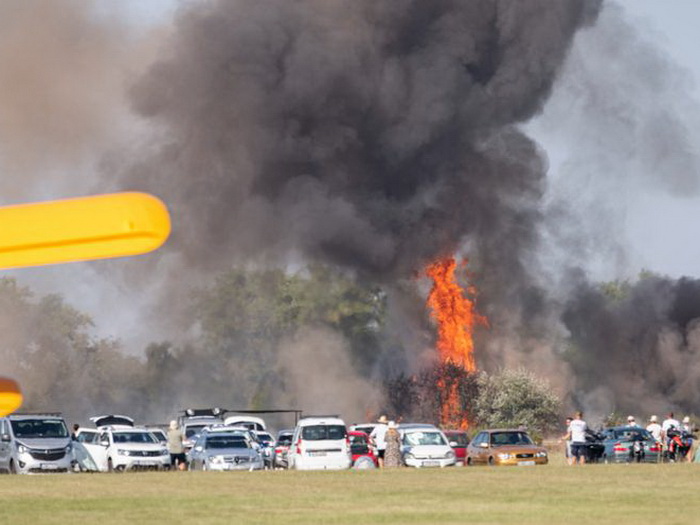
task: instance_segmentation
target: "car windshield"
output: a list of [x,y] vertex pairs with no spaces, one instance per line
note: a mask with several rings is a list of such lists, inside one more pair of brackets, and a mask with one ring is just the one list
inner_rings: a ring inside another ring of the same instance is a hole
[[68,431],[63,421],[59,419],[25,419],[23,420],[15,420],[11,421],[13,432],[17,438],[68,438]]
[[614,439],[619,440],[634,441],[651,440],[652,438],[649,432],[643,429],[622,429],[614,431]]
[[440,445],[447,445],[443,436],[440,432],[432,431],[413,431],[405,433],[403,440],[403,444],[411,446]]
[[305,440],[315,441],[322,440],[338,440],[345,439],[346,435],[346,428],[342,425],[311,425],[303,427],[302,432],[302,439]]
[[116,443],[137,443],[142,444],[146,443],[150,444],[153,443],[157,443],[156,438],[149,432],[115,432],[113,435],[113,441]]
[[287,445],[291,444],[292,439],[293,435],[291,434],[286,434],[278,436],[278,439],[277,444],[280,445]]
[[514,431],[510,432],[497,432],[491,434],[490,443],[492,446],[515,445],[532,445],[533,443],[527,433],[519,431]]
[[257,433],[257,440],[264,444],[268,444],[273,441],[273,439],[271,435],[267,433],[259,433],[261,432]]
[[466,433],[459,432],[457,433],[453,433],[447,434],[448,440],[451,442],[456,442],[457,446],[464,447],[468,445],[469,441]]
[[206,424],[199,424],[195,425],[190,425],[186,426],[185,432],[185,436],[186,438],[190,438],[196,435],[196,434],[200,434],[202,430],[203,429],[209,425]]
[[159,442],[167,442],[167,436],[163,431],[160,430],[156,431],[150,431]]
[[366,435],[350,435],[350,446],[352,454],[365,454],[369,452],[369,448]]
[[206,438],[205,447],[208,449],[216,449],[239,448],[249,448],[248,442],[243,436],[221,435],[211,436]]

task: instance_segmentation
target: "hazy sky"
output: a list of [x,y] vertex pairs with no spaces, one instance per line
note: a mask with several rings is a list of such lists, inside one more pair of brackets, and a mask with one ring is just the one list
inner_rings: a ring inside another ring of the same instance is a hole
[[[605,270],[592,276],[602,278],[632,277],[643,268],[676,277],[683,275],[700,277],[700,197],[673,197],[661,192],[641,191],[632,197],[619,198],[618,212],[623,218],[627,255],[623,264],[613,263],[603,257],[600,261]],[[700,111],[700,55],[696,25],[700,17],[700,0],[617,0],[623,7],[630,23],[641,32],[695,79],[695,111]],[[133,312],[116,311],[108,306],[124,299],[130,292],[107,283],[101,282],[102,294],[91,293],[100,279],[91,263],[78,263],[74,265],[14,271],[10,273],[42,293],[55,292],[63,293],[68,301],[95,317],[100,332],[128,339],[126,327],[139,325],[139,319],[133,319]],[[177,5],[183,3],[196,3],[197,0],[101,0],[96,3],[106,10],[126,10],[134,24],[146,26],[168,21]],[[566,141],[567,135],[557,136],[556,129],[551,135],[534,136],[543,146],[551,160],[554,178],[560,153],[554,139]],[[700,143],[691,143],[695,153],[700,149]],[[601,219],[592,216],[594,222]],[[147,301],[146,297],[136,301]]]

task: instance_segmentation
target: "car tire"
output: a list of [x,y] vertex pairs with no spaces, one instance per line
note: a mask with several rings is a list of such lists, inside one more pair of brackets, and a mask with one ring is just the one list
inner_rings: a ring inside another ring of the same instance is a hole
[[472,460],[469,456],[466,461],[466,466],[473,466]]
[[110,472],[114,472],[114,468],[112,459],[110,458],[108,458],[107,463],[107,471]]
[[491,466],[495,466],[495,460],[491,455],[488,459],[488,465]]
[[9,464],[8,473],[11,474],[16,474],[18,473],[17,470],[14,460],[11,459]]

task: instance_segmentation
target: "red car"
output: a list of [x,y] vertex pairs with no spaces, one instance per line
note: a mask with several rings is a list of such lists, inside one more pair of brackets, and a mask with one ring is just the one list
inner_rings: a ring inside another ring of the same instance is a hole
[[467,433],[461,430],[445,430],[443,431],[447,439],[455,454],[456,460],[456,464],[463,467],[466,463],[466,453],[469,440]]
[[[366,433],[358,431],[348,431],[348,437],[352,459],[352,467],[359,468],[372,468],[378,466],[378,461],[370,442],[369,437]],[[360,459],[362,458],[368,458],[372,461],[371,465],[367,459]]]

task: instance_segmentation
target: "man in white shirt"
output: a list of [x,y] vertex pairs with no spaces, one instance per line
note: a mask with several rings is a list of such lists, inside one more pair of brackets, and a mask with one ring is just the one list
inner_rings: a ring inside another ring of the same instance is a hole
[[669,412],[666,419],[662,422],[662,428],[663,436],[666,437],[669,429],[674,428],[680,431],[680,423],[674,417],[674,412]]
[[586,449],[586,437],[587,425],[583,418],[582,412],[578,411],[569,425],[568,432],[566,438],[567,440],[571,441],[571,453],[570,464],[572,465],[578,463],[583,465],[586,461],[587,452]]
[[371,432],[370,437],[376,448],[379,467],[382,468],[384,464],[384,455],[386,447],[386,441],[385,439],[388,428],[388,420],[386,415],[381,415],[377,422],[377,424]]
[[647,425],[646,430],[651,433],[654,438],[658,443],[662,443],[662,427],[658,423],[658,419],[656,415],[652,415],[649,420],[649,424]]

